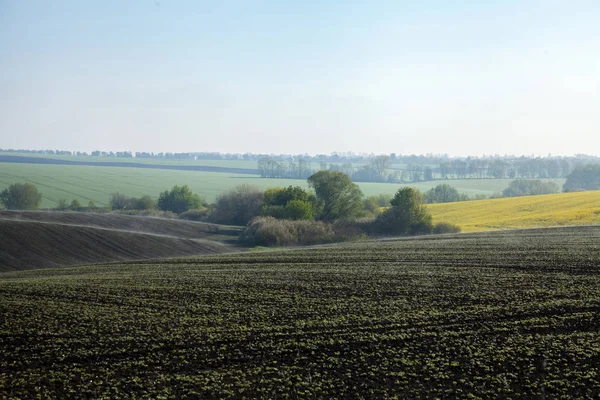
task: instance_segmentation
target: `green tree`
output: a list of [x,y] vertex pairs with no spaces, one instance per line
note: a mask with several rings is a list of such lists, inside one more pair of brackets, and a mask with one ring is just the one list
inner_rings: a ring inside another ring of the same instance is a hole
[[375,196],[370,196],[363,199],[364,208],[367,215],[376,216],[379,212],[380,206],[378,198]]
[[316,198],[320,214],[320,219],[328,221],[358,216],[363,211],[362,193],[359,187],[351,181],[347,175],[340,172],[326,171],[319,171],[308,178],[308,185],[315,190]]
[[69,203],[64,199],[60,199],[58,202],[56,209],[59,211],[61,211],[68,210],[69,206]]
[[131,206],[127,208],[131,208],[139,210],[152,210],[157,208],[157,202],[148,195],[143,195],[142,197],[138,198],[134,198],[130,199],[130,202]]
[[590,164],[585,166],[576,168],[568,175],[565,183],[562,189],[566,192],[570,191],[591,190],[600,190],[600,164]]
[[295,220],[310,220],[314,219],[314,212],[312,203],[307,201],[299,200],[292,200],[288,202],[284,208],[284,219]]
[[423,198],[421,193],[415,189],[406,187],[398,190],[390,202],[391,206],[378,216],[374,223],[376,232],[392,235],[405,235],[424,234],[431,233],[433,227],[432,222],[432,218],[423,203]]
[[291,186],[291,185],[286,188],[270,188],[265,191],[264,196],[264,205],[275,205],[284,206],[290,201],[294,200],[298,200],[308,202],[315,202],[315,197],[304,189],[298,186]]
[[74,211],[78,211],[81,207],[81,205],[79,201],[75,199],[73,199],[69,206],[69,209]]
[[2,203],[4,207],[10,210],[14,209],[23,210],[33,210],[38,208],[41,202],[42,194],[37,189],[35,185],[27,183],[22,184],[20,183],[10,184],[9,187],[0,193],[0,203]]
[[381,181],[385,180],[385,172],[391,166],[390,156],[386,155],[381,155],[373,158],[370,163],[371,167],[375,172],[377,176]]
[[261,216],[271,216],[278,219],[305,220],[314,218],[313,204],[315,203],[315,196],[298,186],[290,186],[286,188],[271,188],[266,190],[264,194],[264,203],[261,210]]
[[120,193],[116,193],[112,194],[110,199],[109,200],[109,204],[112,210],[120,210],[125,208],[128,204],[128,199],[124,194]]
[[453,187],[447,184],[439,184],[425,193],[424,198],[425,202],[430,204],[437,203],[456,202],[461,201],[462,198],[458,191]]
[[165,211],[171,211],[178,214],[182,213],[190,209],[199,209],[202,205],[202,200],[199,195],[192,192],[187,185],[180,186],[176,185],[169,191],[165,191],[160,194],[158,201],[158,209]]

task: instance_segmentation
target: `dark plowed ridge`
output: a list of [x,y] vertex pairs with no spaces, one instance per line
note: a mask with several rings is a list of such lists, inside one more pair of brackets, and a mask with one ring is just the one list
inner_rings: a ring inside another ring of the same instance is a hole
[[68,225],[52,223],[11,220],[0,220],[0,272],[54,267],[81,264],[130,260],[209,254],[217,254],[231,251],[231,247],[214,241],[185,239],[148,233],[134,232],[101,228]]
[[0,211],[0,221],[4,219],[74,225],[147,233],[190,239],[207,238],[225,242],[235,240],[239,234],[239,228],[235,227],[172,219],[114,214],[100,213],[64,212],[36,211]]
[[15,163],[42,164],[75,165],[83,166],[112,167],[140,168],[194,171],[215,172],[241,174],[257,175],[259,171],[255,169],[220,167],[216,166],[204,166],[200,165],[196,166],[188,165],[170,165],[148,164],[129,162],[93,162],[53,159],[37,157],[15,156],[0,155],[0,162]]

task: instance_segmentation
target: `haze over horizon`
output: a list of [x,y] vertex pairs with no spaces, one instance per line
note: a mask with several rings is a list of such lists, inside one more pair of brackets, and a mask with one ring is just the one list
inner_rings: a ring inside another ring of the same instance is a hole
[[579,153],[600,155],[600,2],[589,0],[572,1],[459,2],[451,5],[441,0],[420,2],[354,1],[317,2],[235,1],[216,2],[174,1],[27,1],[5,0],[0,5],[0,148],[174,152],[201,152],[313,154],[331,152],[472,155],[494,154],[537,155],[571,155]]

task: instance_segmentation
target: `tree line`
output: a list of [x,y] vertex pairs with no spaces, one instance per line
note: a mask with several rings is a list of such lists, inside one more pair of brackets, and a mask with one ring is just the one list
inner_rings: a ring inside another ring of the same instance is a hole
[[353,181],[360,182],[411,183],[436,180],[471,179],[546,179],[565,178],[576,168],[582,166],[583,159],[553,158],[522,158],[486,159],[472,158],[448,160],[428,164],[412,163],[399,165],[388,155],[370,157],[366,162],[357,165],[349,161],[338,163],[319,162],[317,167],[310,159],[299,157],[288,157],[284,159],[267,156],[259,159],[257,163],[257,168],[261,177],[270,178],[305,179],[320,170],[338,171],[346,174],[351,177]]

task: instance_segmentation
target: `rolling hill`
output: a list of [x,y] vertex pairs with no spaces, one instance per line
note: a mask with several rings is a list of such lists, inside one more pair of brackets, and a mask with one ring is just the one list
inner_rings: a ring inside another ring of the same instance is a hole
[[0,271],[46,268],[78,264],[210,254],[217,254],[235,251],[234,243],[240,228],[176,220],[109,214],[44,212],[13,212],[5,211],[0,213]]
[[474,201],[451,203],[432,204],[427,206],[432,215],[435,222],[449,222],[460,226],[464,232],[522,228],[579,225],[600,224],[600,191],[588,191],[590,192],[567,193]]

